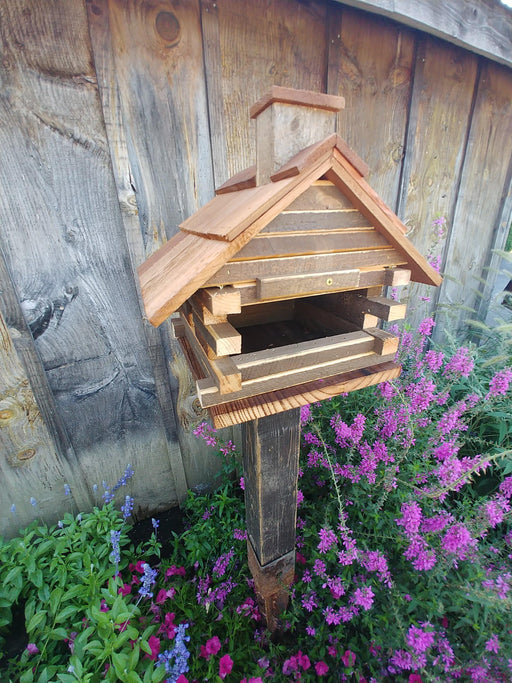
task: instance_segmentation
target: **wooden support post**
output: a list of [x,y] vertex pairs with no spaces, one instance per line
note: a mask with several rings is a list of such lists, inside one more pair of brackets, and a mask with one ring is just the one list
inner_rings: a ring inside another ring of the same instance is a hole
[[254,580],[260,609],[271,632],[279,630],[279,613],[285,609],[288,601],[288,590],[293,580],[295,563],[295,541],[297,498],[297,487],[300,439],[300,409],[295,409],[247,422],[242,425],[246,512],[247,521],[249,566]]

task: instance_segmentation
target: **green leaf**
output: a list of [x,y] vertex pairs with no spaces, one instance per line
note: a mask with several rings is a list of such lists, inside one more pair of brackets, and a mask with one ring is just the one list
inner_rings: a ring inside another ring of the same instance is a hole
[[57,587],[53,589],[50,595],[49,603],[50,607],[50,612],[55,615],[62,599],[64,592],[61,588]]
[[36,629],[37,627],[46,622],[47,610],[36,612],[30,620],[26,627],[27,633],[30,633]]
[[140,648],[146,653],[151,655],[152,653],[151,648],[149,645],[148,641],[144,639],[141,639],[140,644]]
[[125,680],[126,674],[128,667],[128,655],[120,653],[114,652],[112,655],[112,661],[116,674],[120,680]]
[[19,680],[19,683],[33,683],[33,675],[32,668],[30,668],[22,674]]
[[126,679],[127,683],[143,683],[142,680],[136,672],[132,670],[127,674]]
[[69,635],[67,630],[61,627],[58,627],[51,630],[47,637],[52,640],[63,640],[69,636],[67,635]]
[[161,681],[165,678],[167,674],[166,675],[165,667],[161,666],[160,667],[156,667],[153,672],[151,679],[151,683],[161,683]]
[[61,623],[68,620],[77,613],[78,609],[73,605],[69,605],[56,615],[55,620],[56,623]]
[[136,642],[135,644],[129,658],[129,669],[133,672],[136,668],[140,658],[140,648],[139,646]]

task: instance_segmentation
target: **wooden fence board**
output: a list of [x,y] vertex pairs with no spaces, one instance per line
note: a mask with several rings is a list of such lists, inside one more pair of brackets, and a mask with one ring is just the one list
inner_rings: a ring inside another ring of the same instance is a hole
[[[137,267],[146,257],[143,243],[136,196],[132,184],[132,179],[125,131],[121,108],[119,88],[115,75],[114,57],[111,44],[108,0],[95,0],[94,5],[87,4],[91,40],[109,147],[130,258],[132,274],[141,301],[139,280],[137,276]],[[157,330],[144,318],[144,329],[150,361],[152,366],[159,406],[167,439],[167,451],[152,456],[170,460],[174,484],[179,502],[185,499],[187,488],[187,482],[177,435],[177,428],[165,353],[165,347],[169,337],[165,330]]]
[[294,0],[271,1],[259,0],[243,3],[238,0],[202,0],[202,17],[206,20],[205,51],[206,78],[209,86],[208,95],[213,156],[215,168],[215,182],[218,187],[229,177],[253,164],[256,159],[254,129],[249,120],[249,108],[273,85],[278,85],[325,92],[327,48],[325,38],[326,4],[316,0],[306,3],[298,3]]
[[338,114],[338,133],[348,144],[369,166],[368,182],[392,209],[396,210],[402,160],[404,152],[409,100],[412,84],[414,49],[414,33],[408,29],[380,18],[332,5],[329,11],[329,71],[328,86],[329,92],[345,96],[345,109]]
[[508,69],[489,62],[483,65],[479,82],[455,213],[447,250],[447,268],[453,277],[444,280],[440,294],[443,309],[437,317],[436,340],[442,339],[447,329],[454,331],[462,327],[466,319],[474,317],[474,310],[480,307],[481,276],[486,277],[490,287],[496,274],[486,274],[485,267],[490,263],[491,249],[502,248],[507,234],[503,211],[506,195],[510,191],[511,167],[511,153],[504,154],[503,150],[510,150],[512,113],[512,72]]
[[[406,145],[407,153],[404,159],[401,193],[398,211],[408,229],[407,236],[423,255],[439,256],[442,262],[447,238],[437,238],[433,220],[445,216],[448,229],[451,229],[454,208],[457,201],[460,176],[465,152],[477,74],[477,57],[456,47],[426,36],[419,41],[411,102],[411,108]],[[439,290],[412,283],[403,297],[409,304],[408,320],[414,326],[434,311]]]
[[[209,201],[214,194],[209,128],[204,73],[199,4],[198,0],[179,4],[166,0],[108,0],[110,31],[115,62],[115,77],[120,95],[120,106],[127,143],[131,178],[134,185],[144,248],[146,258],[178,230],[178,225]],[[161,381],[170,383],[179,441],[187,483],[191,486],[210,482],[219,464],[210,448],[192,435],[193,428],[207,416],[200,406],[195,394],[193,380],[187,372],[178,343],[171,338],[168,325],[164,323],[161,333],[170,370]]]
[[[127,249],[112,172],[87,34],[87,18],[84,5],[78,0],[55,6],[25,1],[2,6],[3,86],[0,102],[1,186],[10,190],[1,196],[3,220],[0,229],[7,263],[26,316],[29,320],[56,404],[86,477],[89,490],[94,483],[115,482],[129,462],[138,473],[136,507],[159,510],[176,500],[168,463],[147,467],[147,453],[158,452],[165,446],[163,429],[155,429],[156,397],[132,274],[127,266]],[[73,488],[84,486],[78,475],[69,485]],[[161,481],[170,481],[166,489],[161,488]]]

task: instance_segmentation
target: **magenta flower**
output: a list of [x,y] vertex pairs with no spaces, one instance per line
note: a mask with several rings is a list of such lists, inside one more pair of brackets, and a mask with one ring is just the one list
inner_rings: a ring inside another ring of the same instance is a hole
[[436,324],[432,318],[426,318],[420,323],[418,329],[418,333],[423,336],[429,336],[432,332],[433,329]]
[[148,640],[148,644],[151,650],[151,654],[146,653],[144,657],[154,661],[156,660],[160,650],[160,640],[157,636],[151,635]]
[[328,665],[324,662],[320,661],[315,663],[314,667],[317,675],[320,676],[326,675],[329,669]]
[[408,683],[423,683],[422,679],[420,675],[415,673],[413,673],[409,675]]
[[157,593],[156,600],[155,599],[156,604],[162,604],[168,599],[172,599],[176,593],[176,590],[172,587],[168,589],[162,589]]
[[208,660],[212,655],[216,655],[219,651],[221,647],[221,642],[217,636],[213,636],[212,638],[208,640],[204,646],[201,646],[200,656]]
[[181,566],[179,567],[175,567],[177,566],[173,565],[167,569],[165,573],[165,577],[166,579],[174,575],[185,576],[186,572],[185,567]]
[[434,642],[434,633],[430,631],[426,631],[413,625],[411,625],[407,633],[406,638],[407,643],[416,654],[421,654],[430,648]]
[[125,596],[131,593],[132,589],[132,588],[131,584],[126,584],[126,582],[123,586],[118,589],[118,594]]
[[505,368],[505,369],[498,371],[489,382],[489,391],[486,396],[486,400],[492,397],[506,394],[509,388],[510,383],[512,380],[512,368]]
[[331,529],[321,528],[318,533],[321,540],[317,546],[320,553],[327,553],[328,551],[337,541],[336,535]]
[[28,643],[26,647],[27,652],[31,655],[33,655],[39,653],[40,651],[36,644],[32,643]]
[[342,660],[345,667],[350,667],[354,666],[356,659],[356,654],[349,650],[346,650],[344,654],[341,657]]
[[223,679],[230,673],[233,667],[233,661],[230,656],[227,654],[220,659],[219,664],[219,678]]
[[486,642],[485,647],[487,651],[497,653],[499,652],[500,646],[498,638],[496,634],[492,634],[491,638],[487,641]]

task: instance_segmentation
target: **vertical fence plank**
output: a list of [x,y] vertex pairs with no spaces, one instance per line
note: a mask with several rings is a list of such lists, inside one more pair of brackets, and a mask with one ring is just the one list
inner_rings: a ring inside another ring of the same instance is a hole
[[[109,20],[115,71],[110,74],[118,89],[120,110],[128,155],[130,181],[135,193],[144,251],[136,257],[141,262],[178,230],[178,225],[212,197],[214,192],[199,7],[199,0],[183,3],[175,3],[168,0],[108,0]],[[195,392],[195,386],[177,343],[171,337],[168,323],[163,323],[160,332],[170,369],[163,380],[170,386],[176,419],[177,432],[188,486],[209,484],[219,465],[210,448],[192,435],[193,428],[208,416],[201,408]]]
[[[443,257],[446,239],[437,239],[433,221],[440,217],[446,217],[448,230],[451,226],[455,205],[458,198],[458,187],[471,117],[477,70],[477,57],[456,47],[425,36],[419,42],[417,55],[409,125],[406,145],[399,212],[408,228],[408,236],[422,254]],[[439,292],[430,287],[412,284],[403,298],[408,301],[408,321],[414,326],[434,311]]]
[[363,158],[370,168],[368,180],[374,189],[392,209],[396,211],[408,116],[408,110],[412,85],[414,50],[414,31],[383,19],[349,9],[330,6],[329,74],[328,87],[330,93],[345,96],[346,106],[338,115],[338,133]]
[[496,274],[486,272],[493,248],[502,248],[506,237],[506,229],[504,211],[511,180],[511,156],[503,150],[510,150],[512,113],[512,76],[510,70],[490,62],[483,62],[469,135],[457,202],[447,248],[446,269],[451,276],[444,281],[440,294],[442,306],[437,318],[436,339],[441,340],[445,335],[445,330],[456,331],[463,327],[466,319],[473,318],[480,305],[481,293],[487,279],[489,289]]
[[215,172],[215,181],[218,185],[235,173],[255,163],[255,149],[254,130],[249,120],[249,109],[273,84],[325,92],[326,80],[326,5],[321,2],[298,3],[294,0],[275,1],[255,0],[249,3],[236,0],[201,0],[202,10],[211,133]]
[[[85,6],[80,0],[51,4],[19,0],[1,6],[2,90],[0,97],[0,185],[9,190],[0,196],[2,215],[0,231],[6,261],[44,368],[60,416],[90,487],[95,483],[115,482],[129,462],[137,472],[136,508],[158,510],[176,502],[166,444],[140,314],[119,207],[91,55]],[[84,486],[77,472],[71,488]]]
[[[123,222],[126,234],[133,276],[141,300],[136,267],[144,260],[145,256],[135,193],[133,189],[129,160],[115,71],[110,34],[108,4],[107,0],[95,0],[94,5],[88,3],[89,28],[103,112]],[[156,329],[144,319],[144,332],[155,379],[155,385],[167,437],[169,456],[171,462],[175,488],[179,501],[184,501],[187,489],[187,482],[177,435],[177,429],[164,349],[166,339],[163,330]]]

